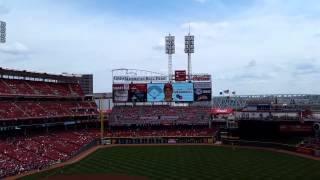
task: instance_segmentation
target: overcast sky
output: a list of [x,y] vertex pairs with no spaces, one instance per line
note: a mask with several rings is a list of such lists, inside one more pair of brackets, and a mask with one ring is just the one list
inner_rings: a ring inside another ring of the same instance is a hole
[[209,73],[213,75],[213,91],[215,96],[222,90],[229,89],[240,94],[302,93],[320,94],[320,0],[314,0],[208,0],[34,0],[0,0],[0,20],[7,21],[7,44],[0,44],[0,66],[6,68],[54,73],[94,73],[94,92],[111,92],[111,69],[120,68],[135,68],[167,73],[167,57],[164,52],[164,36],[170,33],[176,36],[176,53],[173,57],[173,69],[187,69],[187,57],[183,51],[183,38],[188,32],[188,24],[191,28],[191,33],[195,35],[195,53],[192,57],[192,63],[193,72]]

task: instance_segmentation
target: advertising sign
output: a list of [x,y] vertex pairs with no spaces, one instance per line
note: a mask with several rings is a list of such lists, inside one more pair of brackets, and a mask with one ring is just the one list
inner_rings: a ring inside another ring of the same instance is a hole
[[312,125],[280,125],[279,128],[280,132],[289,133],[311,133],[313,130]]
[[164,83],[153,83],[151,84],[147,84],[147,101],[150,102],[159,102],[164,101]]
[[175,71],[175,81],[186,81],[186,71],[184,70],[179,70]]
[[211,83],[209,82],[201,82],[203,83],[199,82],[201,83],[194,83],[194,101],[211,101],[212,93],[211,87]]
[[127,84],[113,84],[113,88],[112,86],[113,92],[113,102],[127,102],[128,100],[128,95],[129,85]]
[[146,102],[147,98],[147,84],[129,84],[128,101],[129,102]]
[[235,111],[231,108],[225,108],[223,109],[219,108],[213,108],[211,111],[211,113],[216,114],[230,114],[234,112]]
[[172,97],[173,101],[192,101],[194,100],[193,85],[192,83],[174,83],[172,84],[173,90]]
[[211,81],[211,75],[192,75],[192,81]]
[[127,81],[125,82],[130,81],[130,82],[134,81],[138,81],[142,82],[143,80],[143,82],[148,81],[146,82],[153,81],[167,81],[168,79],[168,77],[166,76],[113,76],[113,80],[116,81]]

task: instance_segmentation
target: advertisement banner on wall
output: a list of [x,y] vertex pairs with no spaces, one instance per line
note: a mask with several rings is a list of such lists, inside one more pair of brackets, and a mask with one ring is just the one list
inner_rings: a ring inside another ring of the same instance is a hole
[[183,102],[189,101],[193,101],[194,99],[193,87],[193,83],[174,83],[172,84],[173,90],[172,97],[173,101],[177,102],[182,101]]
[[176,70],[175,73],[175,81],[186,81],[186,71],[184,70]]
[[147,84],[147,101],[150,102],[160,102],[164,101],[164,83],[150,83],[152,84]]
[[211,83],[209,82],[200,82],[198,83],[194,83],[194,101],[211,101],[212,95]]
[[211,75],[198,75],[194,74],[196,75],[192,75],[192,81],[196,82],[207,81],[211,81]]
[[113,76],[113,80],[117,82],[142,82],[159,81],[168,81],[168,77],[166,76]]
[[147,84],[129,84],[128,101],[129,102],[146,102],[147,100]]
[[113,92],[113,102],[117,103],[118,102],[127,102],[128,100],[128,95],[129,85],[127,84],[113,84],[112,90]]

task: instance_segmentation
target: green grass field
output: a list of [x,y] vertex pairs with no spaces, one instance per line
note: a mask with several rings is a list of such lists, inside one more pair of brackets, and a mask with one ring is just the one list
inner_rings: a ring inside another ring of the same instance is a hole
[[94,173],[111,173],[133,175],[146,176],[152,179],[232,179],[242,179],[246,180],[250,179],[254,180],[259,179],[279,179],[283,180],[290,179],[304,180],[309,179],[320,179],[320,162],[300,157],[279,153],[259,150],[245,149],[236,149],[223,147],[201,146],[154,146],[142,147],[116,147],[101,149],[77,163],[65,167],[35,174],[22,179],[36,179],[61,174]]

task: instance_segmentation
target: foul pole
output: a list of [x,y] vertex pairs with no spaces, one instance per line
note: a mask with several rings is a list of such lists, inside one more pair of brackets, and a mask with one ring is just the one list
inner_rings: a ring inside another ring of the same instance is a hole
[[103,140],[104,136],[104,116],[102,106],[101,97],[99,100],[99,112],[100,116],[101,130],[101,142]]

